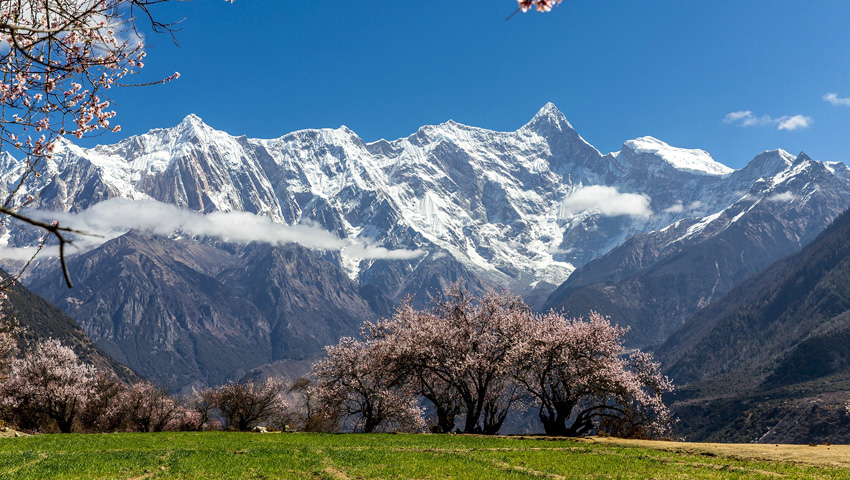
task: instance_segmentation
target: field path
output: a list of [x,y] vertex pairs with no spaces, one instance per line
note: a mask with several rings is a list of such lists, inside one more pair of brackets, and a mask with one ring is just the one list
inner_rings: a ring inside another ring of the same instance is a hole
[[815,446],[779,444],[733,444],[711,443],[697,443],[643,440],[631,440],[606,437],[589,437],[581,440],[589,443],[608,444],[650,448],[674,452],[693,454],[711,455],[750,460],[762,460],[799,463],[808,465],[850,468],[850,445],[819,445]]

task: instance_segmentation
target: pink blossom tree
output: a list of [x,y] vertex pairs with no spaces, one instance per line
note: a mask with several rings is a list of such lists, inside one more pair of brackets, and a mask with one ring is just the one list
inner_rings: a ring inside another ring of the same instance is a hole
[[350,338],[343,338],[337,345],[326,347],[326,358],[314,365],[312,375],[317,379],[316,384],[318,407],[321,414],[327,417],[336,419],[338,423],[353,422],[350,426],[356,431],[367,433],[378,431],[417,431],[425,427],[421,409],[417,407],[415,393],[409,388],[397,384],[387,370],[380,365],[377,357],[373,352],[371,342],[357,341]]
[[366,340],[361,344],[349,340],[349,346],[367,348],[373,358],[368,370],[387,384],[409,389],[431,402],[435,416],[432,431],[448,432],[454,429],[457,417],[462,417],[463,432],[497,434],[510,409],[524,406],[530,401],[538,406],[538,416],[547,434],[579,436],[601,427],[626,435],[657,436],[669,430],[670,413],[661,400],[661,395],[673,388],[650,355],[638,351],[624,357],[623,336],[626,330],[613,325],[602,316],[592,312],[588,320],[567,318],[557,313],[535,315],[519,298],[506,293],[489,293],[477,302],[456,285],[429,310],[415,310],[409,301],[403,303],[390,318],[366,324],[363,333]]
[[588,319],[569,319],[558,313],[551,312],[524,324],[524,329],[511,353],[515,379],[536,401],[539,408],[538,415],[547,434],[573,436],[586,434],[598,425],[593,421],[605,419],[608,426],[620,425],[624,430],[627,423],[632,432],[642,430],[647,435],[657,435],[669,428],[670,416],[660,397],[663,393],[671,390],[672,386],[668,379],[660,374],[658,365],[648,353],[636,352],[628,357],[622,357],[624,329],[612,324],[598,313],[591,313]]
[[84,410],[80,415],[78,424],[85,431],[105,432],[120,431],[139,431],[144,432],[200,430],[205,420],[200,413],[193,408],[186,407],[177,399],[168,395],[167,391],[147,381],[142,381],[126,385],[113,376],[99,374],[94,383],[94,394],[89,397]]
[[526,12],[533,9],[539,12],[549,12],[558,4],[560,4],[563,0],[517,0],[518,6],[516,10],[507,18],[509,19],[519,12]]
[[408,298],[398,308],[392,318],[380,321],[375,324],[367,323],[363,330],[366,337],[372,341],[372,353],[387,382],[394,384],[403,384],[429,401],[433,407],[435,418],[430,423],[430,430],[435,433],[449,433],[454,429],[457,417],[462,412],[463,404],[461,397],[442,372],[425,367],[428,361],[424,346],[434,342],[433,336],[438,332],[435,327],[439,321],[432,312],[415,310],[412,305],[412,298]]
[[53,420],[61,432],[66,433],[71,431],[75,420],[94,393],[95,377],[96,371],[93,366],[82,363],[72,349],[53,339],[47,339],[36,344],[32,351],[22,358],[11,361],[9,379],[0,385],[0,403],[14,412],[22,412]]
[[93,383],[93,392],[79,416],[78,424],[83,431],[100,432],[108,432],[122,430],[124,423],[123,415],[112,415],[119,400],[119,395],[126,389],[126,385],[109,373],[99,372]]
[[476,303],[457,285],[453,285],[445,297],[437,300],[433,311],[415,311],[408,301],[398,309],[393,317],[365,327],[366,336],[375,341],[385,360],[381,363],[390,367],[393,376],[400,376],[434,405],[436,416],[436,431],[448,432],[454,427],[456,415],[463,414],[463,432],[493,434],[498,432],[508,412],[520,393],[509,375],[509,353],[524,324],[532,315],[530,309],[517,297],[504,293],[490,293]]
[[182,413],[182,409],[178,403],[168,395],[167,391],[147,381],[141,381],[133,384],[119,393],[110,407],[107,416],[111,418],[120,418],[130,429],[143,432],[157,432],[175,428],[171,428]]

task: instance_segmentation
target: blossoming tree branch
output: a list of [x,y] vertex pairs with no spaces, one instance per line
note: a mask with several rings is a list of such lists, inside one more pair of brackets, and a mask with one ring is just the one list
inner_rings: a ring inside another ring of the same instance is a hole
[[[64,246],[71,241],[64,235],[73,231],[54,223],[40,222],[19,212],[34,198],[22,188],[29,176],[37,176],[37,164],[51,154],[59,137],[70,135],[79,138],[98,130],[119,131],[121,126],[111,123],[116,113],[109,100],[109,90],[116,87],[151,85],[177,79],[179,73],[148,83],[134,82],[131,78],[144,67],[144,44],[139,39],[137,21],[144,20],[154,32],[173,32],[173,25],[157,21],[150,7],[169,0],[0,0],[0,129],[0,155],[9,154],[26,163],[25,171],[0,201],[0,226],[14,219],[42,230],[45,235],[35,252],[36,256],[51,235],[59,241],[60,260],[67,285],[72,286],[64,260]],[[8,280],[0,285],[0,291],[8,286]],[[25,271],[28,261],[16,278]]]

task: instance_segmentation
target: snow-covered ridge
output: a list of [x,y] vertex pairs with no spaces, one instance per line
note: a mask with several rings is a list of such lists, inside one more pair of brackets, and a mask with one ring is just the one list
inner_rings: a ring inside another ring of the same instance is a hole
[[687,149],[674,147],[649,135],[625,142],[624,147],[640,154],[646,153],[658,156],[664,160],[677,170],[704,175],[727,175],[735,170],[714,160],[707,151],[699,149]]
[[[383,247],[449,254],[478,274],[503,285],[563,282],[575,267],[600,256],[636,234],[658,230],[680,220],[706,217],[728,208],[761,177],[772,177],[788,167],[786,159],[767,156],[757,167],[734,171],[712,160],[705,151],[675,148],[649,136],[627,142],[621,155],[603,155],[580,136],[553,104],[546,104],[533,119],[515,132],[499,132],[450,122],[422,127],[409,137],[365,143],[349,128],[300,130],[269,141],[232,136],[208,126],[192,114],[174,128],[157,129],[113,144],[84,149],[66,142],[45,166],[45,175],[28,180],[26,192],[43,192],[32,207],[68,211],[78,210],[109,198],[152,199],[200,212],[249,211],[286,224],[315,223],[345,239],[362,239]],[[572,192],[594,185],[616,192],[615,198],[648,198],[650,204],[638,215],[612,208],[563,209],[563,204]],[[338,259],[352,277],[368,278],[379,263],[356,258]],[[0,193],[9,190],[19,175],[15,162],[8,162],[0,174]],[[13,233],[8,243],[21,245],[33,239]],[[835,164],[834,172],[848,171]]]

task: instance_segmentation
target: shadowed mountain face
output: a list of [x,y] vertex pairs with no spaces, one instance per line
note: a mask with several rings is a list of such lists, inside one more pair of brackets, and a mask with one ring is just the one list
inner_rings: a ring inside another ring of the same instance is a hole
[[[53,338],[72,348],[82,360],[95,366],[103,372],[113,372],[120,380],[131,381],[140,378],[130,368],[116,361],[95,345],[86,335],[82,328],[68,315],[18,283],[5,290],[7,298],[3,302],[3,314],[15,320],[22,329],[19,338],[19,349],[24,352],[28,351],[37,341],[48,338]],[[6,279],[9,275],[0,269],[0,278]]]
[[800,252],[779,261],[742,283],[716,302],[694,315],[657,350],[656,354],[673,380],[682,387],[675,398],[686,428],[698,438],[721,440],[759,440],[771,442],[802,439],[800,431],[810,431],[809,441],[850,441],[843,406],[850,383],[850,212],[845,212],[827,229]]
[[843,214],[814,241],[800,252],[777,262],[758,275],[752,277],[718,301],[697,313],[657,351],[678,383],[694,382],[730,373],[736,375],[747,372],[749,384],[756,380],[768,388],[809,380],[846,370],[850,344],[839,341],[850,332],[850,281],[850,212]]
[[774,261],[797,251],[809,242],[838,215],[850,206],[850,186],[821,163],[801,155],[791,165],[774,176],[759,180],[733,204],[717,214],[703,218],[677,222],[661,230],[633,237],[604,256],[580,268],[548,298],[545,308],[563,309],[574,315],[586,315],[589,310],[595,310],[631,328],[628,337],[631,346],[642,348],[660,345],[689,317]]
[[[255,245],[229,251],[188,239],[172,239],[145,236],[130,232],[88,253],[74,257],[69,263],[76,285],[72,290],[65,289],[54,272],[47,274],[32,287],[78,319],[91,338],[113,357],[132,366],[141,373],[171,388],[216,384],[241,375],[258,366],[278,360],[303,358],[338,340],[340,336],[357,334],[363,321],[375,319],[376,315],[359,293],[357,286],[341,271],[309,250],[293,245],[278,247]],[[378,296],[375,301],[387,303]]]

